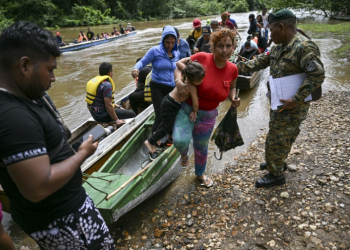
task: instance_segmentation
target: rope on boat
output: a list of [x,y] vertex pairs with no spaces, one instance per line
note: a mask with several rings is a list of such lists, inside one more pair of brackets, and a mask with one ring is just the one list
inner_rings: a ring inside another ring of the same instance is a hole
[[146,166],[143,166],[144,163],[149,161],[151,160],[147,159],[143,161],[140,165],[141,169],[142,169]]
[[86,180],[84,180],[85,182],[86,183],[92,187],[94,189],[100,192],[105,194],[105,197],[97,204],[95,205],[97,206],[103,201],[105,200],[108,195],[109,194],[105,192],[99,189],[98,189],[95,187],[90,183]]
[[[112,182],[112,180],[110,180],[102,178],[103,177],[110,177],[108,176],[93,176],[85,173],[81,174],[84,176],[82,177],[93,178],[94,178],[102,180],[109,182]],[[83,181],[87,182],[84,178]]]
[[[113,193],[109,195],[109,194],[95,187],[85,179],[82,180],[89,185],[94,189],[106,195],[105,196],[98,204],[97,202],[96,206],[97,206],[105,200],[107,200],[114,195],[126,186],[133,178],[130,179],[130,180],[126,182],[115,191],[114,190],[114,194]],[[142,170],[136,175],[133,177],[136,177],[142,173],[149,168],[152,162],[148,159],[145,159],[140,165],[140,166]],[[102,177],[110,177],[108,176],[94,176],[84,173],[83,172],[83,177],[100,179],[108,182],[112,182],[112,180],[103,179]],[[171,146],[167,146],[163,147],[160,147],[162,148],[157,147],[157,153],[160,153],[157,155],[159,155],[168,149]],[[143,165],[145,162],[149,162],[149,164],[148,165],[144,167]]]

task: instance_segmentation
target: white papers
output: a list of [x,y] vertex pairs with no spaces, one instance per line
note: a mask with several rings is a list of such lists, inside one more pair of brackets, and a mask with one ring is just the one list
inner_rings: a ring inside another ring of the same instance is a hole
[[[278,106],[280,106],[285,105],[279,100],[282,99],[289,99],[293,98],[300,86],[304,81],[306,77],[306,73],[300,73],[302,74],[298,74],[280,78],[273,79],[271,75],[269,78],[269,82],[271,93],[271,108],[272,110],[276,110]],[[311,95],[310,95],[304,100],[307,101],[311,101],[312,99]]]

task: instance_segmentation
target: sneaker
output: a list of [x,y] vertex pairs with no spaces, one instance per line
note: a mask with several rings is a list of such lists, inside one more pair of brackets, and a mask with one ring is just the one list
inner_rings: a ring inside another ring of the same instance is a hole
[[149,158],[151,161],[155,160],[158,156],[157,152],[152,152],[154,153],[149,152]]
[[[267,163],[261,163],[260,166],[260,170],[267,170]],[[284,171],[286,171],[288,168],[286,163],[284,163],[283,170]]]

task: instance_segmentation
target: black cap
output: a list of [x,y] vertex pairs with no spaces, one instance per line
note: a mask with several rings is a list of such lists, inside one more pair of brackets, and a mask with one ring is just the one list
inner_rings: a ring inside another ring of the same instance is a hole
[[296,20],[296,17],[293,12],[288,9],[284,9],[279,11],[278,12],[269,14],[268,21],[270,23],[272,23],[281,20],[289,18],[295,18]]
[[204,26],[202,29],[202,34],[205,35],[210,35],[211,33],[211,27],[209,26]]

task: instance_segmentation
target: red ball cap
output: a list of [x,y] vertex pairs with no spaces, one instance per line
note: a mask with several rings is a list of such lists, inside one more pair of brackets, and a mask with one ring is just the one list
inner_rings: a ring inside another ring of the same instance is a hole
[[230,15],[230,13],[228,12],[226,12],[229,17]]
[[196,28],[201,26],[201,22],[200,19],[194,19],[193,23],[193,27]]

